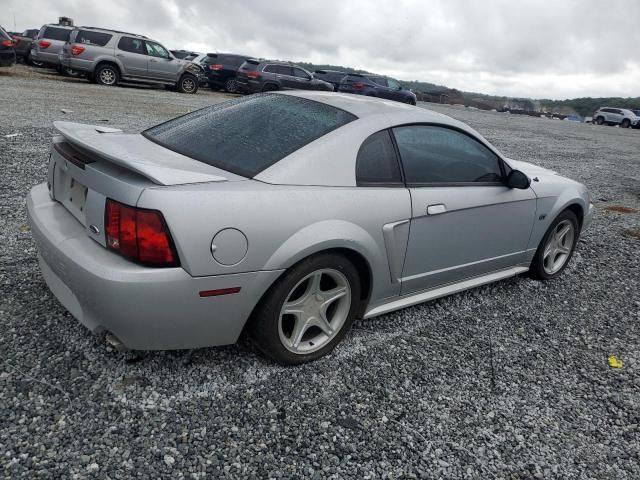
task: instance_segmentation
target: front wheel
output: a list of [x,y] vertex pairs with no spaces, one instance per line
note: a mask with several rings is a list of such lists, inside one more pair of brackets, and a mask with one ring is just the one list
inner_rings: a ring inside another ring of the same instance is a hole
[[195,76],[188,74],[184,74],[180,79],[178,83],[177,88],[180,93],[195,94],[198,90],[198,81]]
[[578,241],[579,233],[579,223],[575,214],[569,210],[564,210],[552,223],[542,240],[537,250],[529,270],[530,275],[535,279],[544,280],[549,280],[555,278],[561,274],[567,266],[575,250]]
[[629,128],[630,124],[630,120],[628,119],[624,119],[621,124],[621,128]]
[[256,309],[250,321],[247,332],[252,342],[258,350],[278,363],[289,365],[301,364],[318,359],[331,351],[338,344],[348,331],[354,319],[359,304],[361,288],[358,273],[352,263],[345,256],[328,253],[324,253],[305,259],[287,272],[267,293]]
[[602,125],[604,122],[604,121],[603,117],[598,117],[596,120],[596,124],[598,125]]

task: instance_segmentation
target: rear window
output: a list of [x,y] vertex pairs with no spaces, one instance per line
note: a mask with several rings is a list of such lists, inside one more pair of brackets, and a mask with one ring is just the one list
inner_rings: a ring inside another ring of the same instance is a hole
[[109,41],[112,37],[112,35],[107,33],[87,31],[79,31],[76,36],[74,42],[84,44],[100,46],[105,46]]
[[259,61],[253,60],[247,60],[241,65],[240,69],[244,71],[253,71],[257,69],[260,63]]
[[54,40],[63,41],[65,42],[69,40],[71,30],[67,29],[52,27],[46,27],[46,28],[42,37],[43,38]]
[[315,101],[282,94],[258,94],[207,107],[143,131],[145,137],[164,147],[201,162],[247,177],[252,177],[300,148],[357,118],[349,112]]

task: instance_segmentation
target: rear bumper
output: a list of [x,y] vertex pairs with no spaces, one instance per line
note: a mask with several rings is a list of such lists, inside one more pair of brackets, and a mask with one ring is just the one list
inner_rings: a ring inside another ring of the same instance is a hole
[[38,51],[31,49],[31,55],[32,59],[38,62],[41,62],[54,67],[58,66],[60,61],[58,53],[50,53],[42,51]]
[[93,72],[95,66],[93,61],[76,58],[69,56],[65,55],[61,55],[60,62],[63,66],[77,71],[89,73]]
[[[45,183],[32,188],[27,199],[28,214],[33,236],[39,250],[39,262],[43,277],[51,291],[72,315],[93,332],[108,331],[117,337],[127,348],[141,350],[185,349],[230,344],[236,342],[253,308],[266,290],[282,271],[266,271],[203,277],[192,277],[181,268],[153,269],[134,264],[107,250],[87,236],[84,228],[62,205],[50,199]],[[236,294],[201,298],[198,292],[240,286],[240,292]]]
[[1,51],[0,54],[0,67],[7,67],[11,66],[16,63],[16,56],[15,52],[12,48],[11,50]]

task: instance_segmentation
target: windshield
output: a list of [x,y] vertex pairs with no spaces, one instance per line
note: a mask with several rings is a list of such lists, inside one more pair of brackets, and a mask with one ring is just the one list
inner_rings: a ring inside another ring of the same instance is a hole
[[252,177],[303,146],[356,119],[351,113],[325,104],[293,96],[277,94],[259,94],[222,103],[202,109],[151,128],[142,133],[145,137],[169,149],[204,163],[247,177]]

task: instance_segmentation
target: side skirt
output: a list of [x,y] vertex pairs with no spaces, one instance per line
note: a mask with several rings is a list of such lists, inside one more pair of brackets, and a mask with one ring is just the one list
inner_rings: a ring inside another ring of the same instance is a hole
[[481,276],[472,278],[456,283],[443,286],[438,288],[406,295],[397,299],[372,308],[368,307],[363,318],[369,318],[384,314],[421,303],[457,293],[473,288],[515,276],[528,271],[529,267],[515,267],[503,270]]

